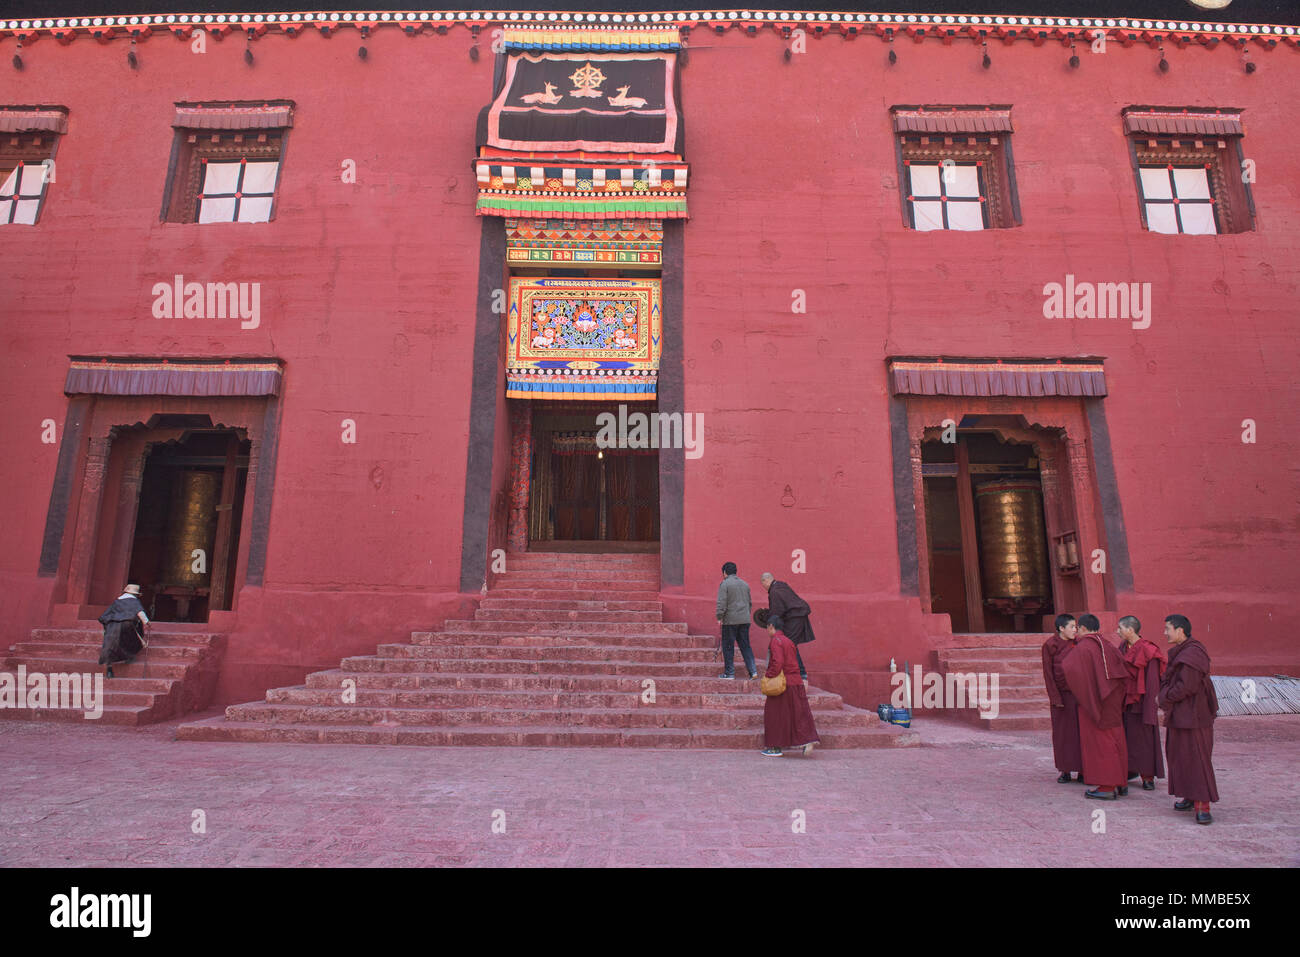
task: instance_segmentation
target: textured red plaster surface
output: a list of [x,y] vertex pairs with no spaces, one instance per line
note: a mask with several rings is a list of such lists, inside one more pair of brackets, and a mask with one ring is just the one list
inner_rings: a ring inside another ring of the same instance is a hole
[[[1189,615],[1219,661],[1295,662],[1299,474],[1294,467],[1297,250],[1299,160],[1291,146],[1292,50],[1257,55],[1261,71],[1248,77],[1230,48],[1177,50],[1169,74],[1156,72],[1152,50],[1111,45],[1070,72],[1059,44],[995,46],[986,71],[973,44],[897,43],[901,62],[887,69],[883,43],[816,38],[786,65],[780,39],[695,32],[682,82],[692,174],[685,239],[686,410],[705,414],[704,457],[686,461],[684,589],[666,596],[694,629],[710,628],[719,565],[732,558],[754,587],[763,569],[788,579],[816,608],[818,664],[851,685],[896,657],[920,661],[934,644],[916,599],[900,598],[885,362],[887,355],[1105,356],[1110,397],[1104,400],[1136,589],[1120,606],[1154,622],[1174,609]],[[209,40],[206,55],[166,34],[139,45],[140,70],[126,68],[123,43],[34,44],[22,73],[0,71],[0,102],[66,104],[72,112],[39,226],[0,230],[3,277],[0,376],[4,550],[0,558],[0,614],[15,638],[48,621],[53,582],[35,575],[59,446],[39,443],[41,420],[63,421],[66,354],[276,355],[286,360],[279,454],[264,587],[239,594],[221,696],[236,701],[459,612],[461,538],[480,223],[474,215],[474,119],[490,97],[491,56],[469,61],[464,34],[411,38],[380,30],[362,63],[349,34],[261,39],[251,70],[236,39]],[[1129,104],[1243,107],[1246,155],[1256,162],[1257,231],[1211,238],[1144,233],[1119,112]],[[1022,227],[984,234],[915,233],[903,227],[889,106],[920,103],[1011,103]],[[273,223],[197,226],[158,223],[176,100],[294,99],[296,103]],[[179,274],[190,280],[262,283],[262,325],[243,331],[235,320],[154,320],[151,286]],[[1136,331],[1124,320],[1044,320],[1042,287],[1072,274],[1086,281],[1152,283],[1152,327]],[[509,440],[497,434],[492,482],[494,544],[502,537]],[[794,548],[807,552],[807,575],[789,574]],[[340,442],[342,419],[357,420],[357,444]],[[357,184],[339,181],[344,159],[356,160]],[[1241,443],[1244,418],[1256,421],[1258,444]],[[795,289],[807,295],[807,314],[790,312]]]

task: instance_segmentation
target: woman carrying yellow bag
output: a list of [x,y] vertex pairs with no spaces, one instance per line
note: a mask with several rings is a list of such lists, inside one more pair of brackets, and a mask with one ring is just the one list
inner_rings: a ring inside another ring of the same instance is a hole
[[807,756],[819,740],[803,681],[800,676],[794,643],[781,630],[781,618],[755,615],[759,625],[766,625],[770,639],[768,666],[761,685],[766,698],[764,715],[765,737],[765,748],[761,753],[766,756],[782,756],[782,748],[800,747]]

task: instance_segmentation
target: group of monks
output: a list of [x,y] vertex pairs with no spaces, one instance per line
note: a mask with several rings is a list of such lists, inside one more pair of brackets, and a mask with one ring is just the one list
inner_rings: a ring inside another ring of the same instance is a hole
[[1219,706],[1210,675],[1210,658],[1204,645],[1192,637],[1192,625],[1184,615],[1170,614],[1163,622],[1169,653],[1140,634],[1141,623],[1134,615],[1119,618],[1116,645],[1102,637],[1096,616],[1061,614],[1055,620],[1056,632],[1042,647],[1044,676],[1051,705],[1052,739],[1059,784],[1074,780],[1091,786],[1085,797],[1111,801],[1128,794],[1128,782],[1140,776],[1143,790],[1155,790],[1155,778],[1166,776],[1159,737],[1159,712],[1165,713],[1169,793],[1180,799],[1173,805],[1178,811],[1195,810],[1196,824],[1211,824],[1210,803],[1219,800],[1212,762],[1213,724]]

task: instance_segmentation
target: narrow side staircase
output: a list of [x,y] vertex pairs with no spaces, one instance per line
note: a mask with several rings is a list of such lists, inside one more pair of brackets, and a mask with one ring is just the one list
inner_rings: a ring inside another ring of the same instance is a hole
[[[689,635],[686,624],[663,621],[657,555],[527,553],[508,555],[507,568],[470,620],[447,621],[440,632],[413,632],[410,642],[379,645],[376,655],[344,658],[339,669],[308,674],[305,685],[268,690],[265,701],[228,707],[224,716],[180,725],[177,739],[196,741],[256,741],[479,746],[556,746],[761,749],[763,700],[756,681],[747,680],[737,652],[738,679],[721,681],[715,637]],[[899,747],[919,743],[916,733],[881,723],[874,713],[846,706],[837,694],[808,689],[823,748]],[[767,638],[753,630],[756,656],[763,660]]]
[[[106,724],[134,726],[162,721],[208,708],[213,696],[227,636],[221,634],[169,629],[168,623],[153,623],[148,634],[149,647],[130,664],[114,664],[114,677],[103,681],[103,713],[97,720]],[[60,674],[103,675],[104,668],[97,663],[104,631],[97,623],[85,623],[76,628],[32,630],[30,639],[14,644],[0,660],[0,672],[11,674],[16,684],[20,666],[29,682],[33,674]],[[0,706],[0,718],[27,720],[86,720],[82,710],[56,707],[34,708]]]

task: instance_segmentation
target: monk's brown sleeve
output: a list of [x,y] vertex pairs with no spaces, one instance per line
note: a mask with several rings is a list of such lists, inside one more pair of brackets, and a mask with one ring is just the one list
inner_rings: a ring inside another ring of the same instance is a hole
[[1185,667],[1178,667],[1171,669],[1168,682],[1161,688],[1160,699],[1161,708],[1165,708],[1181,700],[1194,691],[1194,684],[1187,679],[1196,677],[1195,672]]
[[1054,658],[1049,641],[1044,643],[1042,650],[1043,670],[1047,693],[1051,707],[1060,708],[1065,707],[1056,684],[1054,672]]
[[769,591],[769,616],[784,616],[787,608],[787,603],[780,589],[773,586]]

